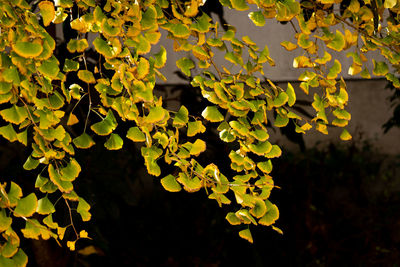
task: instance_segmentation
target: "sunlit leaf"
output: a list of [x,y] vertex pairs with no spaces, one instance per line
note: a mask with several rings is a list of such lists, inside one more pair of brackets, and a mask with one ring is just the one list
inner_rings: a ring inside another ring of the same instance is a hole
[[123,144],[123,140],[118,134],[112,133],[108,139],[105,143],[104,146],[109,150],[118,150],[122,148]]
[[35,194],[33,193],[32,193],[27,196],[19,200],[16,207],[14,211],[14,216],[19,217],[28,217],[32,216],[34,212],[35,212],[38,205],[38,202]]
[[95,83],[96,81],[92,72],[87,70],[79,70],[78,73],[78,78],[83,81],[90,84],[91,83]]
[[42,53],[43,49],[43,46],[40,44],[32,42],[28,42],[18,41],[12,47],[13,49],[19,56],[27,58],[34,58],[38,56]]
[[194,68],[195,66],[192,60],[189,59],[185,57],[184,57],[180,59],[176,62],[177,67],[180,68],[183,73],[188,76],[191,76],[191,74],[190,70]]
[[177,192],[181,191],[181,185],[177,182],[175,177],[173,175],[169,175],[161,179],[161,183],[165,190],[166,190],[170,192]]
[[5,121],[15,124],[20,124],[28,117],[28,113],[25,107],[21,107],[14,105],[10,108],[1,110],[0,113],[0,114]]
[[244,239],[251,243],[253,243],[253,239],[251,233],[249,229],[244,229],[246,230],[242,230],[239,232],[239,236]]
[[92,147],[95,143],[91,137],[86,133],[84,133],[79,136],[73,139],[73,141],[74,145],[78,148],[85,149]]
[[250,16],[249,17],[255,25],[261,27],[265,25],[265,18],[261,11],[256,11],[254,12],[250,12],[248,16]]
[[216,106],[208,106],[203,110],[202,115],[204,118],[212,122],[219,122],[224,120],[224,116],[222,115]]
[[142,142],[146,141],[146,137],[144,133],[137,127],[133,127],[129,128],[129,129],[126,137],[135,142]]
[[40,199],[39,199],[37,208],[37,212],[42,215],[45,215],[50,214],[55,212],[55,208],[54,206],[49,199],[48,199],[46,195],[44,198]]
[[47,1],[41,1],[38,6],[40,10],[41,15],[43,19],[43,22],[44,26],[48,26],[51,23],[55,16],[55,11],[53,2]]
[[351,139],[352,139],[352,137],[350,133],[345,129],[343,129],[342,134],[341,132],[340,139],[341,139],[345,141],[347,141]]
[[258,222],[258,223],[263,225],[268,226],[272,225],[279,217],[279,211],[276,205],[272,204],[269,200],[266,200],[265,203],[267,208],[267,212],[266,213]]

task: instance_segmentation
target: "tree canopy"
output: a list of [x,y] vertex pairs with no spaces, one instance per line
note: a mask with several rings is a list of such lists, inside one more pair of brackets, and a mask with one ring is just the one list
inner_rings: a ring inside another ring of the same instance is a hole
[[[275,186],[271,175],[273,159],[282,154],[280,146],[269,142],[269,127],[284,127],[293,122],[296,133],[306,134],[311,128],[328,135],[328,126],[343,127],[341,139],[348,140],[352,138],[346,128],[352,116],[345,109],[349,101],[341,63],[332,56],[333,51],[343,53],[354,60],[347,73],[365,78],[381,75],[399,89],[398,70],[400,61],[399,2],[392,0],[300,0],[219,0],[224,7],[247,13],[249,18],[256,26],[262,27],[270,20],[276,20],[294,28],[297,44],[286,40],[280,44],[288,51],[297,49],[299,55],[293,59],[293,67],[305,69],[299,78],[301,91],[297,91],[289,82],[284,89],[269,79],[261,80],[265,69],[277,65],[266,46],[261,48],[247,36],[237,38],[234,25],[220,25],[201,9],[206,1],[126,0],[66,0],[44,1],[6,0],[0,2],[0,135],[11,142],[19,142],[32,149],[23,167],[37,176],[33,191],[10,181],[0,183],[0,231],[2,235],[0,266],[26,266],[28,258],[20,246],[20,238],[45,239],[53,238],[74,250],[76,241],[91,236],[83,229],[76,229],[70,213],[78,213],[83,221],[91,220],[90,205],[74,188],[74,181],[79,178],[83,163],[74,159],[80,150],[103,144],[108,150],[120,150],[126,142],[135,142],[139,146],[148,173],[159,178],[162,186],[170,192],[203,190],[221,206],[232,204],[226,219],[231,225],[238,225],[239,236],[253,243],[250,226],[263,225],[282,233],[274,224],[279,216],[278,207],[269,201],[270,192]],[[168,81],[162,71],[168,57],[166,48],[151,49],[165,37],[173,40],[173,51],[184,51],[188,53],[175,62],[183,74],[189,77],[193,88],[198,88],[209,105],[199,114],[190,114],[190,108],[183,105],[177,110],[167,110],[162,97],[153,92],[157,81]],[[223,173],[214,162],[199,161],[198,156],[208,148],[201,135],[206,131],[217,131],[220,142],[227,143],[226,160],[230,162],[230,173]],[[317,89],[312,101],[313,117],[309,118],[296,111],[296,93],[309,94],[310,87]],[[72,32],[63,51],[52,30],[56,24],[62,24],[65,31]],[[54,206],[57,201],[69,211],[70,223],[53,221],[53,213],[66,211]],[[378,51],[386,61],[378,61],[368,55],[369,51]],[[73,231],[76,238],[64,241],[65,231]],[[26,223],[19,233],[13,227],[21,221]],[[214,60],[217,54],[223,54],[225,65]],[[121,132],[118,125],[128,125],[127,131]],[[82,106],[87,111],[83,114],[75,111]],[[372,61],[374,69],[367,69],[366,64]],[[200,75],[192,75],[193,68],[199,70]],[[165,170],[160,165],[171,166]]]

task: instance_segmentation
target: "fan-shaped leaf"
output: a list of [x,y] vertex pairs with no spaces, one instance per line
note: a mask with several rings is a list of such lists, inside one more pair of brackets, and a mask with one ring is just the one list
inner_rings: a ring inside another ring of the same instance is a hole
[[85,149],[89,148],[95,144],[95,143],[93,140],[87,133],[83,133],[83,134],[73,139],[73,142],[77,148]]
[[166,190],[170,192],[177,192],[181,191],[181,185],[177,182],[175,177],[173,175],[169,175],[161,179],[161,183],[165,190]]
[[35,194],[33,193],[30,194],[24,198],[21,198],[18,202],[16,207],[14,211],[14,216],[19,217],[28,217],[32,216],[34,212],[35,212],[38,205],[37,199]]

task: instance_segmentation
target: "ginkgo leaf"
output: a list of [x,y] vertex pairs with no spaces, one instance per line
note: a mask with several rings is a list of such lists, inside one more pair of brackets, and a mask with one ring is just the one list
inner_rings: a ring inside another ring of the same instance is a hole
[[199,156],[198,155],[206,150],[206,144],[203,140],[199,139],[197,139],[192,145],[192,146],[190,150],[190,154],[195,156]]
[[79,136],[73,139],[73,141],[74,145],[78,148],[85,149],[92,147],[95,143],[91,137],[86,133],[84,133]]
[[23,166],[24,169],[27,170],[32,170],[34,169],[39,165],[40,161],[36,159],[35,159],[31,156],[29,156],[27,160],[25,162]]
[[329,72],[327,76],[327,79],[336,79],[338,75],[341,71],[341,64],[336,58],[333,65],[329,70]]
[[244,239],[251,243],[253,243],[253,239],[251,233],[249,229],[244,229],[246,230],[242,230],[239,232],[239,236]]
[[50,214],[55,212],[55,208],[54,206],[49,199],[48,199],[46,195],[44,198],[40,199],[39,199],[37,208],[36,212],[42,215],[45,215]]
[[377,62],[375,59],[372,59],[374,67],[373,72],[373,74],[378,76],[382,76],[386,75],[389,71],[389,69],[386,63],[382,61]]
[[280,157],[282,153],[282,152],[279,146],[277,145],[272,145],[272,146],[271,150],[267,153],[264,155],[268,158],[273,158]]
[[4,137],[6,139],[11,142],[13,142],[17,140],[17,134],[14,129],[12,125],[13,124],[8,124],[8,125],[0,127],[0,135]]
[[123,144],[123,139],[117,134],[113,133],[112,132],[110,136],[107,140],[104,145],[108,150],[118,150],[122,148]]
[[220,112],[216,106],[207,106],[203,111],[201,115],[206,119],[212,122],[219,122],[224,120],[224,117]]
[[116,56],[116,54],[112,48],[112,47],[108,45],[106,41],[99,37],[97,37],[93,42],[93,44],[97,52],[98,52],[106,58],[112,58]]
[[340,139],[341,139],[345,141],[347,141],[351,139],[352,139],[352,137],[350,133],[345,129],[343,129],[342,134],[341,132]]
[[170,192],[178,192],[182,190],[181,185],[177,182],[175,177],[173,175],[169,175],[161,179],[161,183],[165,190],[169,191]]
[[201,121],[195,121],[193,122],[188,122],[187,136],[191,137],[194,136],[199,133],[204,133],[206,130],[205,126],[203,125]]
[[66,72],[77,71],[79,68],[79,62],[74,61],[69,59],[66,59],[64,64],[63,71]]
[[234,214],[236,213],[230,212],[225,216],[227,217],[225,217],[228,222],[232,225],[240,225],[241,223],[240,219]]
[[342,51],[344,48],[346,44],[344,35],[343,34],[343,33],[338,30],[336,30],[336,32],[335,36],[327,45],[327,47],[332,49],[336,51]]
[[137,127],[133,127],[129,128],[129,129],[126,137],[135,142],[142,142],[146,141],[146,137],[144,133]]
[[286,116],[280,115],[282,114],[277,114],[276,119],[275,117],[274,125],[277,127],[284,127],[288,124],[289,120],[290,119]]
[[267,211],[267,207],[263,199],[259,198],[256,198],[254,204],[254,206],[251,210],[250,208],[250,212],[254,217],[258,218],[262,218],[260,217],[264,216]]
[[2,232],[6,230],[10,227],[12,222],[12,218],[7,216],[6,214],[6,210],[5,209],[1,209],[0,212],[0,232]]
[[279,107],[283,105],[287,102],[289,98],[287,94],[284,92],[280,92],[278,95],[273,101],[275,107]]
[[68,115],[67,125],[69,126],[74,125],[79,122],[78,118],[72,113],[70,113],[69,117]]
[[289,106],[293,106],[295,104],[296,100],[296,95],[293,87],[289,82],[287,88],[286,93],[288,96],[288,104]]
[[272,146],[270,142],[266,141],[264,142],[260,142],[257,144],[250,144],[249,147],[250,151],[258,155],[262,156],[265,154],[270,152],[272,148]]
[[249,6],[247,5],[245,0],[230,0],[231,4],[233,8],[240,11],[244,11],[249,9]]
[[155,57],[155,61],[154,65],[156,68],[160,68],[164,67],[165,64],[167,60],[167,54],[166,49],[162,46],[160,46],[160,51],[154,55]]
[[21,107],[14,105],[10,108],[1,110],[0,113],[0,114],[5,121],[15,124],[20,124],[29,116],[25,107]]
[[257,167],[263,172],[268,174],[269,173],[272,171],[272,164],[271,160],[267,160],[269,161],[261,162],[257,163]]
[[55,11],[53,2],[47,1],[41,1],[38,6],[40,10],[41,15],[43,19],[43,23],[46,28],[53,20],[55,16]]
[[16,207],[14,211],[14,216],[19,217],[29,217],[33,215],[37,208],[38,204],[38,202],[35,194],[33,193],[32,193],[27,196],[19,200]]
[[112,111],[113,110],[109,110],[106,117],[101,121],[91,125],[91,129],[97,134],[103,136],[109,135],[110,134],[116,129],[117,125],[117,123]]
[[60,170],[61,179],[65,181],[71,181],[75,180],[78,176],[81,170],[81,168],[78,162],[73,158],[72,157],[69,163],[68,161],[68,164]]
[[43,47],[42,45],[37,43],[31,42],[30,42],[19,41],[12,45],[13,50],[20,56],[26,58],[34,58],[38,56],[42,53],[43,49]]
[[175,115],[173,122],[173,126],[179,128],[185,126],[188,122],[189,118],[188,115],[189,113],[186,107],[182,105],[178,112]]
[[254,12],[250,12],[248,15],[249,17],[255,25],[261,27],[265,25],[265,18],[261,11],[256,11]]
[[266,213],[258,222],[263,225],[268,226],[272,225],[279,217],[279,211],[276,205],[271,203],[269,200],[265,200],[266,208],[267,206],[267,211]]
[[161,107],[158,106],[150,108],[150,112],[149,113],[146,117],[146,122],[151,123],[155,123],[161,121],[165,118],[165,110]]
[[78,78],[83,81],[90,84],[95,83],[96,81],[92,72],[87,70],[79,70],[78,73]]
[[45,76],[46,76],[53,79],[57,78],[57,76],[59,72],[59,63],[57,59],[53,56],[51,58],[47,60],[42,62],[42,64],[38,67],[38,71]]
[[297,45],[291,42],[287,41],[284,41],[280,43],[282,47],[283,46],[287,51],[291,51],[297,48]]
[[180,59],[176,62],[177,67],[180,68],[183,73],[188,76],[191,76],[191,74],[190,70],[194,68],[195,66],[192,60],[189,59],[185,57],[184,57]]
[[140,57],[139,64],[138,62],[137,69],[137,74],[136,78],[138,79],[142,79],[149,73],[150,65],[148,61],[148,60],[143,57]]
[[83,198],[79,197],[77,209],[76,211],[80,214],[83,221],[89,221],[91,217],[91,215],[89,211],[90,210],[90,206]]

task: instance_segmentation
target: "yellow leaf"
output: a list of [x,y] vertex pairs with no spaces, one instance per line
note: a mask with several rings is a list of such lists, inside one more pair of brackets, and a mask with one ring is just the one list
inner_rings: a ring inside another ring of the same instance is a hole
[[76,116],[72,113],[71,113],[68,118],[67,125],[70,126],[75,124],[79,122],[79,121]]
[[48,26],[53,20],[55,17],[55,13],[54,6],[53,2],[47,1],[41,1],[38,6],[40,10],[41,16],[42,14],[43,22],[44,26]]

